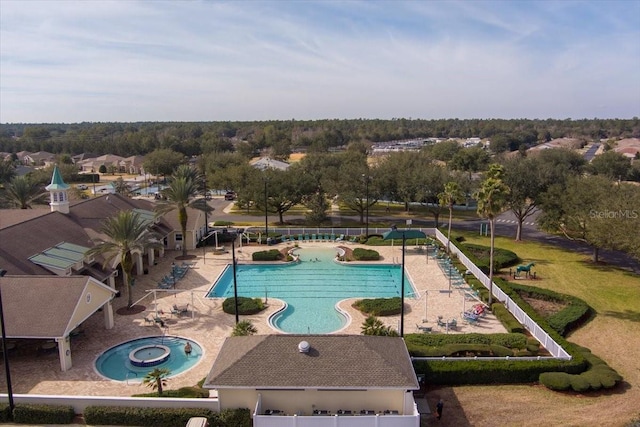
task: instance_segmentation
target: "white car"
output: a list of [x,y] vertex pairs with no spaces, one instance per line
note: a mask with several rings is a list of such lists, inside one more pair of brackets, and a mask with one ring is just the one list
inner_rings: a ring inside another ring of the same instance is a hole
[[81,184],[77,185],[77,187],[79,190],[87,190],[88,188],[88,186],[84,184]]

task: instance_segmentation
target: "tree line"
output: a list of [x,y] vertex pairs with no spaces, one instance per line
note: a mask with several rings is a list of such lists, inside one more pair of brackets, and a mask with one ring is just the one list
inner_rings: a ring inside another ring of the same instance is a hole
[[640,119],[635,117],[630,119],[537,120],[519,119],[446,119],[430,120],[401,118],[388,120],[354,119],[301,121],[297,120],[241,122],[155,122],[48,124],[0,124],[0,152],[16,153],[23,150],[32,152],[43,151],[59,154],[114,154],[122,156],[145,155],[158,149],[170,149],[186,156],[194,156],[216,152],[238,152],[247,157],[266,151],[274,158],[286,159],[290,153],[299,150],[315,152],[327,152],[338,147],[388,141],[435,137],[444,139],[477,137],[492,140],[493,152],[512,151],[557,138],[568,137],[586,141],[640,137]]

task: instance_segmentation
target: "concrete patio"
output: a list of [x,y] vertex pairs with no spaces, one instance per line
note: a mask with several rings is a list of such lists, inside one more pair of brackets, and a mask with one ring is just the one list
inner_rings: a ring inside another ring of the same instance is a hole
[[[94,370],[95,359],[107,349],[122,342],[141,337],[166,334],[185,337],[197,341],[204,349],[203,360],[193,368],[170,379],[168,389],[194,385],[206,376],[223,342],[231,333],[236,318],[222,312],[222,299],[206,299],[206,294],[213,282],[231,260],[231,251],[215,256],[208,247],[206,254],[202,249],[191,251],[193,267],[177,284],[175,293],[171,290],[157,292],[157,309],[163,312],[165,328],[145,321],[145,317],[154,317],[156,308],[152,293],[136,304],[146,307],[144,311],[129,315],[115,314],[115,328],[104,330],[102,313],[96,313],[83,324],[81,333],[73,338],[71,343],[73,367],[69,371],[61,372],[56,351],[46,354],[31,352],[10,353],[13,393],[69,395],[95,395],[124,396],[149,392],[149,388],[137,382],[122,383],[105,379]],[[427,259],[425,255],[407,247],[406,268],[420,299],[406,298],[404,333],[421,333],[417,326],[430,326],[435,333],[504,332],[502,325],[491,315],[486,315],[475,327],[462,322],[463,295],[454,288],[449,294],[449,282],[433,258]],[[168,251],[146,275],[136,277],[132,300],[137,301],[155,289],[158,281],[170,272],[172,263],[181,264],[183,260],[176,260],[180,253]],[[240,317],[252,322],[260,334],[280,333],[269,326],[267,318],[282,307],[282,302],[269,297],[267,309],[257,315]],[[352,321],[340,333],[358,335],[365,316],[351,307],[354,298],[340,302],[341,308],[350,314]],[[401,259],[401,247],[375,247],[382,255],[382,262],[387,263]],[[265,250],[266,246],[247,246],[237,249],[236,256],[239,263],[250,263],[252,251]],[[436,325],[438,315],[446,319],[457,318],[458,328],[454,331],[446,331]],[[300,247],[337,247],[338,243],[302,242]],[[175,304],[182,307],[189,303],[189,312],[178,315],[171,315],[171,307]],[[398,330],[399,316],[380,318],[387,325]],[[124,295],[114,300],[114,310],[126,307],[127,300]],[[428,291],[427,322],[422,322],[425,315],[425,291]],[[3,374],[0,384],[1,389],[6,388]],[[284,243],[270,248],[284,248]],[[466,308],[470,307],[474,302],[466,302]],[[347,245],[352,249],[359,245]]]

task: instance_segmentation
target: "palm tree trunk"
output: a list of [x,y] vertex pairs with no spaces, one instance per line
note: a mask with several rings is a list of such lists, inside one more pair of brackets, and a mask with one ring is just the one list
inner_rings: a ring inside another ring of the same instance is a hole
[[179,210],[179,220],[181,228],[182,234],[182,256],[185,257],[187,256],[186,239],[186,233],[187,217],[186,208],[182,207]]
[[490,255],[489,278],[490,283],[489,292],[489,297],[488,304],[490,308],[493,301],[493,285],[494,253],[494,243],[495,239],[494,224],[495,218],[489,218],[490,232]]
[[125,269],[124,267],[123,270],[123,277],[124,285],[123,289],[126,289],[128,299],[128,303],[127,307],[131,307],[133,305],[132,296],[132,290],[130,286],[130,282],[129,275]]

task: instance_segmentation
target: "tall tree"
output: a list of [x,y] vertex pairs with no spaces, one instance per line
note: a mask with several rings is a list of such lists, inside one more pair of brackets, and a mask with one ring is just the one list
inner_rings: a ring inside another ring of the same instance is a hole
[[[195,200],[196,196],[201,193],[201,187],[198,186],[197,181],[178,173],[171,179],[168,187],[161,191],[166,200],[160,201],[156,207],[156,215],[163,215],[177,209],[178,217],[178,221],[180,225],[183,238],[184,239],[186,235],[186,230],[188,218],[187,207],[200,207],[201,203]],[[184,243],[182,246],[182,256],[187,256],[187,248]]]
[[440,205],[445,206],[449,209],[449,222],[448,226],[447,247],[447,253],[450,253],[450,241],[452,224],[452,220],[453,208],[456,203],[461,203],[464,199],[464,195],[458,183],[454,181],[451,181],[446,184],[443,192],[438,195]]
[[599,175],[603,175],[613,180],[626,180],[632,167],[631,160],[622,154],[615,151],[608,151],[596,157],[592,160],[589,168],[592,172]]
[[480,216],[489,220],[490,230],[490,254],[489,277],[490,286],[489,293],[489,307],[492,303],[493,297],[494,250],[495,244],[495,217],[505,210],[507,205],[507,199],[509,195],[509,188],[502,180],[504,172],[503,167],[497,164],[491,164],[486,176],[474,196],[478,202],[477,211]]
[[565,189],[558,185],[554,186],[547,192],[542,206],[541,225],[544,229],[561,232],[567,239],[584,242],[592,248],[592,262],[599,262],[599,249],[625,250],[632,254],[638,254],[638,231],[640,227],[638,203],[640,199],[638,188],[630,184],[614,183],[602,176],[579,176],[570,178]]
[[0,160],[0,184],[10,181],[15,175],[15,167],[12,161],[8,160]]
[[4,199],[8,205],[21,209],[31,209],[34,204],[42,204],[46,203],[47,194],[39,184],[33,182],[27,175],[13,177],[8,184],[5,184],[5,190]]
[[146,155],[143,164],[144,169],[147,173],[164,176],[172,174],[175,169],[184,161],[184,155],[168,148],[161,149],[158,149]]
[[504,165],[504,182],[511,189],[507,200],[508,207],[515,216],[517,224],[515,238],[516,241],[522,241],[522,235],[523,225],[526,219],[534,213],[540,201],[540,196],[547,186],[543,179],[539,173],[539,159],[535,157],[524,157],[516,156],[505,161]]
[[102,231],[110,240],[99,240],[86,254],[90,256],[102,256],[106,265],[117,259],[122,269],[123,275],[123,281],[128,297],[128,307],[132,306],[131,278],[133,266],[133,252],[143,253],[147,248],[162,247],[160,236],[148,230],[149,223],[141,218],[138,213],[131,211],[121,211],[116,215],[106,219],[102,225]]

